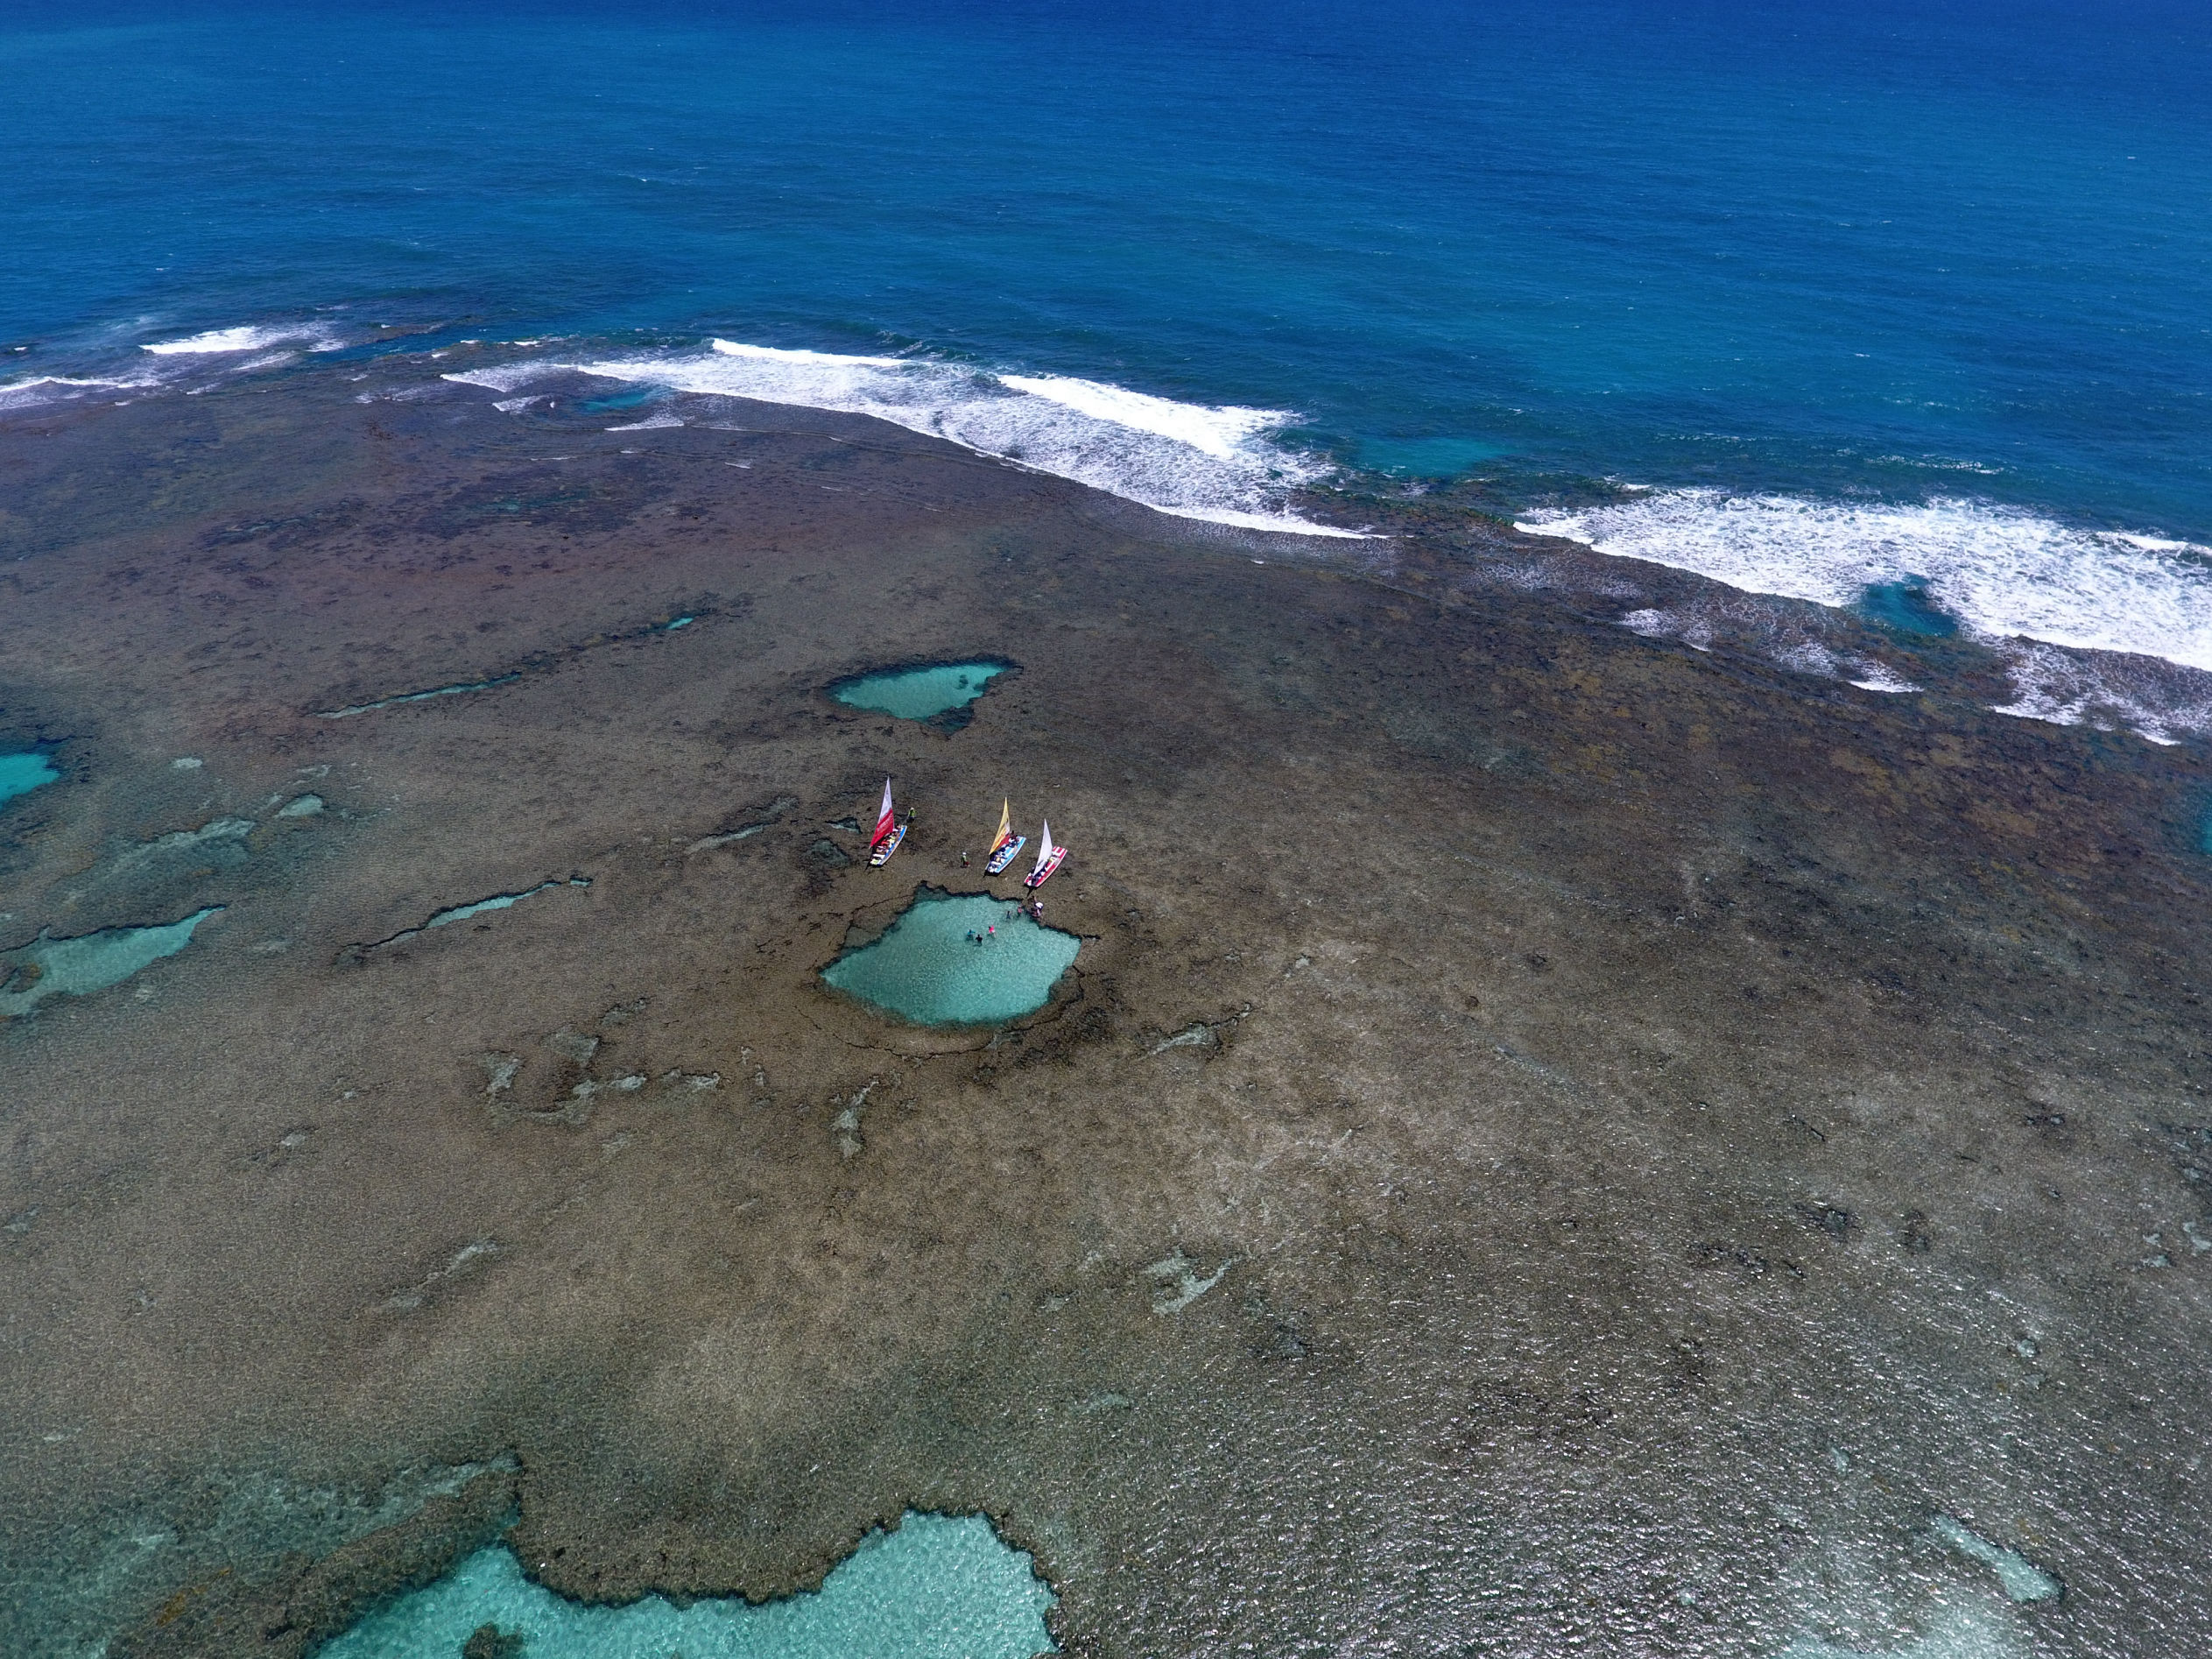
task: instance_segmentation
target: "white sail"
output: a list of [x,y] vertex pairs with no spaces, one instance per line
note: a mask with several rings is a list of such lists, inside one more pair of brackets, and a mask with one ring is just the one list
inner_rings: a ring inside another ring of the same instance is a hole
[[1033,873],[1044,871],[1053,858],[1053,845],[1050,833],[1049,823],[1047,820],[1042,826],[1039,856]]

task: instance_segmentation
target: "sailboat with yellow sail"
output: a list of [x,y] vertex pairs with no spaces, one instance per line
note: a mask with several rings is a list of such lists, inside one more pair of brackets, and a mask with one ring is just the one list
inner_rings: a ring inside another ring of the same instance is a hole
[[1011,803],[1009,798],[1002,801],[1002,815],[987,854],[986,873],[994,876],[1003,872],[1018,855],[1027,842],[1027,837],[1014,834],[1011,826]]

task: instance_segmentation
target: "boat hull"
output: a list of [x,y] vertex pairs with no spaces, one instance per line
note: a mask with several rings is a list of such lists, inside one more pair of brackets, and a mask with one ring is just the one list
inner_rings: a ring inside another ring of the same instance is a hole
[[1019,854],[1027,843],[1027,837],[1014,837],[1004,843],[990,855],[986,865],[986,873],[994,876],[1003,872]]
[[901,825],[893,830],[891,833],[872,849],[869,861],[871,867],[880,867],[887,864],[903,843],[906,831],[905,826]]
[[1025,886],[1032,889],[1039,887],[1060,869],[1067,856],[1067,848],[1055,848],[1050,859],[1025,879]]

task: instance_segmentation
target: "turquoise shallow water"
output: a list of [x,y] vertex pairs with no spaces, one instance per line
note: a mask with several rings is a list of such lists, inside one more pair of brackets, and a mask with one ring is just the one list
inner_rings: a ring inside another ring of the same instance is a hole
[[[823,971],[823,980],[835,989],[915,1024],[948,1026],[1000,1024],[1045,1006],[1056,982],[1079,954],[1079,938],[1027,919],[1009,901],[988,897],[923,894],[877,941],[843,956]],[[980,944],[967,935],[996,928]]]
[[36,752],[0,754],[0,803],[27,793],[59,778],[60,774],[46,755]]
[[983,1517],[949,1518],[909,1512],[895,1533],[872,1533],[828,1577],[820,1592],[750,1606],[739,1598],[703,1599],[681,1608],[657,1596],[622,1607],[588,1606],[567,1601],[527,1579],[513,1553],[502,1546],[478,1550],[443,1579],[374,1614],[321,1650],[322,1659],[454,1659],[474,1632],[488,1623],[524,1638],[523,1659],[1027,1659],[1054,1648],[1043,1618],[1054,1599],[1025,1553],[1008,1548]]
[[900,718],[925,720],[962,709],[982,695],[991,679],[1011,666],[991,660],[921,667],[861,676],[841,683],[831,689],[835,700],[850,706],[889,714]]
[[39,940],[0,959],[0,1016],[12,1017],[28,1013],[46,999],[58,995],[85,995],[116,985],[158,961],[185,950],[199,926],[223,908],[214,905],[167,925],[110,928],[81,936]]

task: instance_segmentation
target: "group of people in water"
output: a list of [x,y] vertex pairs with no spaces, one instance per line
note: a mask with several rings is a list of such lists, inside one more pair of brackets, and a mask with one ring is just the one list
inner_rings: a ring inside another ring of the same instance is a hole
[[[1034,898],[1027,901],[1014,905],[1004,919],[1010,922],[1016,917],[1026,914],[1035,921],[1041,924],[1043,907],[1041,898]],[[965,936],[969,942],[980,946],[995,939],[997,932],[997,924],[986,924],[983,929],[969,929]]]

